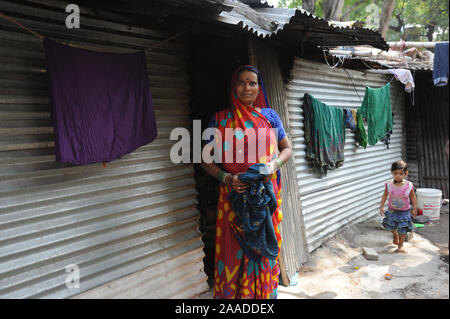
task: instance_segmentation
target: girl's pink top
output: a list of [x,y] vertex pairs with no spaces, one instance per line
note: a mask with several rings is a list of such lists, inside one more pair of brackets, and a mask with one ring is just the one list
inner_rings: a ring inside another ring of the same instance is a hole
[[411,209],[410,201],[410,197],[409,196],[414,187],[410,181],[406,181],[405,185],[401,187],[396,186],[393,184],[393,180],[391,180],[387,182],[386,181],[385,185],[388,191],[388,208],[391,210],[397,210],[402,211]]

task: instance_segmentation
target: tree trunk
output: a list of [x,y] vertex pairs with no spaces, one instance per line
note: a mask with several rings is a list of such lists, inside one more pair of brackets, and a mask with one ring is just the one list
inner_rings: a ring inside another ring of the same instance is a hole
[[397,26],[393,26],[391,25],[390,24],[389,29],[393,30],[398,33],[401,33],[404,28],[404,23],[400,14],[398,14],[394,16],[397,20]]
[[435,31],[435,25],[431,24],[428,24],[426,27],[427,33],[426,35],[428,39],[428,41],[433,42],[433,35]]
[[387,32],[389,28],[389,24],[393,13],[395,4],[395,0],[384,0],[383,5],[380,21],[379,32],[381,33],[382,37],[386,39]]
[[313,14],[314,14],[315,4],[315,0],[303,0],[302,3],[302,9],[303,9]]
[[339,21],[340,16],[341,16],[345,0],[323,0],[323,18],[326,20],[330,20]]

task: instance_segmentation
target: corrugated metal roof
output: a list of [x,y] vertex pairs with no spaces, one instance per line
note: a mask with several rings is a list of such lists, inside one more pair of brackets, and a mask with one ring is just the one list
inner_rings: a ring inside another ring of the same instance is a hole
[[[364,62],[369,62],[374,63],[384,68],[390,69],[391,68],[402,68],[411,70],[432,71],[433,69],[434,54],[428,51],[424,53],[422,52],[418,53],[417,56],[410,56],[397,50],[389,50],[384,51],[368,46],[356,46],[352,47],[341,47],[336,50],[351,52],[349,59],[358,59]],[[365,51],[370,53],[366,56],[362,56],[357,53],[359,51]],[[341,55],[330,51],[329,54],[335,57]],[[430,56],[426,55],[427,52]]]
[[274,8],[267,2],[269,1],[263,0],[241,0],[239,1],[248,5],[253,8]]
[[194,8],[211,8],[229,11],[233,8],[231,7],[226,5],[220,0],[151,0],[154,2],[160,2],[165,4],[166,5],[171,5]]
[[381,49],[389,49],[388,45],[377,30],[359,27],[358,23],[349,26],[329,21],[315,16],[309,12],[301,9],[273,8],[268,7],[260,8],[255,8],[252,9],[258,14],[265,18],[275,22],[277,26],[275,30],[268,30],[252,21],[247,17],[242,15],[238,10],[234,9],[228,12],[222,11],[216,19],[221,22],[235,25],[261,38],[274,38],[291,43],[297,42],[306,45],[311,45],[328,47],[342,45],[357,45],[368,44]]
[[[131,0],[125,12],[142,16],[158,16],[158,12],[153,12],[156,7],[168,9],[160,12],[161,18],[165,19],[169,15],[207,22],[216,21],[230,26],[238,30],[243,30],[262,38],[273,38],[284,43],[295,44],[306,46],[333,47],[343,45],[358,45],[369,44],[381,49],[389,49],[388,45],[377,30],[362,28],[360,23],[346,23],[326,20],[313,15],[309,12],[301,9],[274,8],[268,4],[266,0],[227,0]],[[124,10],[124,1],[112,0],[108,10],[116,12]]]
[[368,58],[363,60],[368,61],[376,63],[386,68],[400,68],[419,71],[433,71],[433,64],[424,63],[418,62],[410,62],[404,63],[394,62],[387,60],[383,60],[381,61]]

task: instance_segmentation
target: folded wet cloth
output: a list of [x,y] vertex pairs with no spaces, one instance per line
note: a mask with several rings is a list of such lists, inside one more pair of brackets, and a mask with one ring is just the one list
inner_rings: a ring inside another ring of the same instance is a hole
[[445,43],[436,43],[435,48],[434,62],[433,69],[433,81],[435,86],[444,86],[448,83],[449,69],[449,42]]
[[271,181],[263,182],[268,173],[268,169],[266,165],[262,163],[258,163],[249,167],[245,173],[238,175],[239,180],[250,185],[245,192],[241,194],[232,190],[229,196],[232,208],[236,215],[239,226],[244,229],[244,238],[236,238],[246,256],[255,261],[259,262],[262,255],[273,260],[278,256],[278,245],[272,221],[272,215],[275,211],[277,207],[277,200],[273,190],[273,186]]
[[367,119],[368,127],[368,145],[374,145],[390,131],[393,127],[393,122],[390,98],[390,82],[382,88],[372,88],[366,87],[365,96],[361,107],[358,111],[359,114]]

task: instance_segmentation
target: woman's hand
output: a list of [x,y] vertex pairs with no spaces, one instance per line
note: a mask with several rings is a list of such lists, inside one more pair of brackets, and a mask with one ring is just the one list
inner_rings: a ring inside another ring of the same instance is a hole
[[268,182],[272,177],[273,173],[278,169],[278,165],[276,161],[272,161],[265,165],[267,166],[269,170],[269,174],[264,178],[264,182]]
[[380,208],[380,215],[384,217],[385,213],[384,215],[384,209],[382,208]]
[[231,185],[232,189],[241,194],[242,193],[244,193],[248,187],[248,184],[241,181],[238,178],[239,175],[243,174],[243,172],[241,172],[234,175],[232,177]]
[[411,213],[412,217],[416,217],[417,215],[417,209],[415,208],[413,208]]

